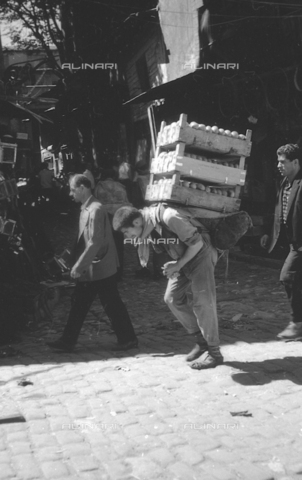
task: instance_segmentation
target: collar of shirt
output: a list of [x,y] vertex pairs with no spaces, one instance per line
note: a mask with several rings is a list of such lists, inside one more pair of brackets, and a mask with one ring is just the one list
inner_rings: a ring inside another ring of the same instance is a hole
[[81,212],[82,214],[83,210],[85,210],[88,204],[90,199],[91,199],[92,195],[90,195],[90,196],[86,201],[83,205],[82,203],[81,210]]
[[287,177],[286,178],[286,182],[284,186],[286,188],[292,187],[292,185],[294,181],[294,180],[298,179],[300,174],[301,174],[300,171],[296,174],[296,175],[290,183]]
[[289,182],[288,178],[286,178],[286,181],[284,185],[284,189],[288,189],[291,188],[292,184],[292,183]]

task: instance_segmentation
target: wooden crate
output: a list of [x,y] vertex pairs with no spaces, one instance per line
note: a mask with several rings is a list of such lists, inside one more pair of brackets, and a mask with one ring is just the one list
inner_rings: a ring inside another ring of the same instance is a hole
[[238,185],[243,186],[245,183],[246,171],[239,169],[208,162],[196,160],[188,157],[177,157],[176,166],[176,170],[184,176],[203,180],[214,183],[226,185]]
[[175,151],[175,157],[168,164],[162,158],[156,158],[152,160],[151,165],[150,172],[154,174],[168,174],[176,171],[180,173],[180,175],[185,177],[223,185],[231,185],[233,186],[238,185],[243,186],[245,183],[246,171],[242,169],[223,165],[204,160],[194,159],[190,157],[177,155]]
[[250,153],[251,147],[251,131],[247,129],[246,136],[239,138],[222,134],[197,125],[188,125],[186,114],[181,114],[179,122],[167,126],[163,121],[158,138],[155,159],[152,160],[151,167],[150,183],[147,188],[146,201],[162,201],[173,204],[179,204],[199,211],[194,213],[201,217],[208,218],[214,218],[224,214],[235,212],[240,209],[240,193],[246,177],[245,160]]
[[211,211],[227,213],[231,213],[239,210],[241,201],[237,198],[231,198],[211,193],[209,193],[199,190],[195,190],[175,184],[167,183],[160,184],[152,184],[148,185],[145,199],[149,201],[164,201],[173,202],[188,206],[201,207]]
[[231,155],[248,157],[250,155],[251,147],[251,130],[247,130],[245,139],[236,138],[191,127],[187,123],[187,115],[182,114],[179,121],[176,125],[167,126],[170,130],[167,135],[164,129],[167,128],[165,122],[162,122],[160,131],[158,137],[157,147],[169,147],[176,146],[178,142],[182,142],[193,147],[206,151]]

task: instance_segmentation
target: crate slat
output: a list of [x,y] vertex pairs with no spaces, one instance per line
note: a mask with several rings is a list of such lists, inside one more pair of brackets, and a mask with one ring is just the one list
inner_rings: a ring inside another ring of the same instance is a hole
[[224,185],[229,185],[233,186],[237,185],[241,186],[245,185],[246,171],[241,169],[222,165],[217,163],[209,163],[211,162],[191,158],[186,156],[182,157],[178,156],[169,166],[167,170],[165,167],[165,161],[161,159],[153,159],[151,165],[151,172],[154,174],[167,174],[173,171],[177,171],[183,176],[197,179]]
[[160,143],[159,146],[168,147],[176,146],[178,142],[182,142],[193,147],[201,150],[232,155],[249,157],[251,149],[251,142],[248,141],[214,133],[196,129],[188,126],[182,128],[178,125],[173,136],[174,142]]
[[218,212],[229,213],[234,212],[239,210],[241,201],[237,198],[231,198],[198,190],[194,190],[187,187],[162,183],[163,184],[148,185],[145,198],[149,201],[169,201],[179,203],[188,206],[202,207],[206,209]]
[[160,134],[159,133],[157,147],[171,147],[176,146],[180,141],[192,147],[207,151],[231,155],[249,157],[251,150],[251,131],[247,130],[246,135],[246,139],[241,139],[216,133],[188,126],[186,122],[187,118],[187,114],[182,114],[179,123],[166,127],[166,135],[162,126]]

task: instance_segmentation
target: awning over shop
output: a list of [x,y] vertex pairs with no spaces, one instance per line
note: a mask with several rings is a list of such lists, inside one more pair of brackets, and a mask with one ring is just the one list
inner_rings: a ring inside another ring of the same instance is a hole
[[[171,100],[172,101],[185,96],[190,92],[191,94],[196,93],[206,96],[210,86],[217,86],[221,81],[221,75],[220,71],[211,71],[197,70],[190,74],[166,83],[160,85],[140,94],[133,98],[123,103],[123,105],[128,105],[142,103],[146,103],[161,99]],[[225,72],[224,75],[226,79],[233,74],[229,72]]]
[[171,96],[175,95],[177,91],[182,89],[188,81],[192,80],[193,74],[189,74],[184,79],[183,77],[160,85],[140,94],[137,96],[125,102],[123,105],[135,104],[140,103],[145,103],[159,99],[167,98],[167,96]]

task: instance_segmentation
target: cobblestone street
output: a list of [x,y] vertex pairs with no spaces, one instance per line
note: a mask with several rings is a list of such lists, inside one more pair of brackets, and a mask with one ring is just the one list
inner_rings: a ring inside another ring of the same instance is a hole
[[[18,355],[1,359],[1,415],[22,414],[27,421],[0,425],[0,479],[31,480],[55,479],[60,480],[192,480],[286,480],[302,478],[301,444],[302,440],[302,362],[300,342],[283,343],[276,340],[276,335],[289,322],[289,309],[284,291],[278,282],[278,270],[231,260],[227,280],[225,280],[226,263],[222,258],[217,265],[217,290],[222,349],[225,363],[213,370],[197,371],[190,369],[183,358],[193,346],[193,341],[169,312],[163,300],[166,280],[137,279],[133,273],[138,267],[135,249],[126,245],[126,266],[123,281],[119,283],[121,295],[127,306],[139,339],[139,349],[118,353],[111,351],[115,338],[100,304],[97,300],[89,313],[74,353],[53,353],[44,341],[58,337],[65,323],[70,306],[71,288],[61,288],[60,299],[53,312],[53,322],[45,321],[25,334],[21,343],[13,345]],[[58,249],[67,245],[67,236],[58,229]]]

